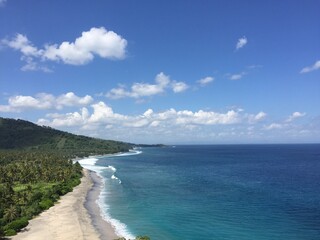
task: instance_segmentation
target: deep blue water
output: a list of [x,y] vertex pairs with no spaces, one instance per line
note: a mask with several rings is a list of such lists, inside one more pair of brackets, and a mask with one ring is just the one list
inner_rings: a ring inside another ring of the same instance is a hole
[[105,179],[104,201],[105,209],[111,217],[126,225],[126,230],[119,226],[119,231],[125,230],[133,235],[148,235],[153,240],[180,240],[184,239],[197,240],[209,239],[216,240],[281,240],[285,239],[296,240],[320,240],[320,144],[314,145],[225,145],[203,146],[182,146],[159,148],[143,148],[141,154],[109,157],[100,158],[96,165],[105,166],[113,166],[118,170],[112,171],[108,168],[100,173]]

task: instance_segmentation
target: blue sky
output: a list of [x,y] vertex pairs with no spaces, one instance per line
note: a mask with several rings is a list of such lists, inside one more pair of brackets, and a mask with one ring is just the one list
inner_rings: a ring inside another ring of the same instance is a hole
[[208,144],[229,143],[293,143],[320,142],[320,1],[203,1],[76,1],[36,1],[0,0],[0,116],[25,119],[43,125],[48,125],[58,129],[96,137],[142,143],[204,143]]

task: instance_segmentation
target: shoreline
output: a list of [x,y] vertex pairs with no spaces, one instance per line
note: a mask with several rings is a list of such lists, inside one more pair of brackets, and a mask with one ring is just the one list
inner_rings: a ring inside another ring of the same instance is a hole
[[114,239],[121,238],[115,232],[114,228],[110,223],[103,219],[101,212],[102,210],[98,204],[99,199],[100,195],[103,185],[101,177],[95,172],[91,170],[87,169],[86,170],[91,180],[92,184],[91,188],[88,190],[85,203],[84,204],[85,209],[87,210],[92,222],[91,222],[94,228],[96,229],[100,236],[100,239],[112,240]]
[[118,238],[112,225],[103,219],[100,213],[100,208],[97,203],[100,194],[102,183],[97,174],[94,172],[84,168],[83,171],[84,175],[81,179],[81,183],[70,192],[60,198],[55,204],[55,205],[29,221],[29,225],[16,235],[6,239],[19,240],[44,240],[70,240],[68,239],[81,240],[109,239],[112,240]]

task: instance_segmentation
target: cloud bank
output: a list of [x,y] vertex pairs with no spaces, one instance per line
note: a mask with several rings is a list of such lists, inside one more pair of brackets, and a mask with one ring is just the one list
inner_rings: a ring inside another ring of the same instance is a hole
[[83,128],[88,128],[94,126],[104,126],[110,128],[118,126],[123,127],[131,127],[135,128],[148,127],[158,127],[173,128],[177,126],[188,128],[198,126],[221,125],[228,125],[242,123],[247,123],[253,119],[257,122],[263,119],[266,114],[262,112],[255,114],[246,114],[241,111],[235,110],[230,110],[224,113],[200,110],[198,111],[182,110],[178,111],[172,108],[161,112],[155,112],[151,109],[148,109],[140,115],[125,115],[114,112],[112,108],[105,103],[101,101],[91,105],[91,112],[88,108],[84,107],[79,111],[65,114],[51,114],[47,115],[47,118],[38,119],[38,124],[47,125],[54,127],[75,126],[79,126]]
[[72,92],[68,92],[59,96],[55,96],[51,94],[45,93],[40,93],[35,96],[27,96],[21,95],[13,96],[8,99],[8,105],[0,105],[0,112],[19,112],[27,110],[42,110],[57,109],[59,110],[65,108],[63,107],[85,106],[92,103],[93,99],[91,96],[87,95],[83,97],[79,97]]
[[[141,142],[182,142],[204,142],[208,143],[212,140],[218,143],[222,141],[229,141],[233,142],[238,139],[241,142],[245,141],[254,142],[258,140],[262,142],[268,142],[270,137],[272,143],[274,139],[291,139],[286,137],[290,136],[294,139],[313,136],[320,131],[319,122],[314,122],[313,125],[305,121],[295,121],[307,115],[303,112],[294,112],[279,122],[275,121],[263,111],[255,113],[249,113],[240,108],[222,111],[217,111],[198,109],[199,110],[179,109],[171,108],[159,111],[149,108],[137,114],[125,114],[117,112],[109,105],[102,101],[95,100],[89,95],[79,96],[72,92],[68,92],[60,95],[54,95],[46,93],[40,93],[33,96],[21,95],[9,96],[7,105],[0,105],[0,112],[12,114],[20,117],[22,112],[32,111],[36,112],[42,117],[37,117],[36,123],[80,134],[103,138],[107,138],[124,141]],[[171,87],[172,81],[168,81],[165,75],[160,75],[155,85],[164,85]]]

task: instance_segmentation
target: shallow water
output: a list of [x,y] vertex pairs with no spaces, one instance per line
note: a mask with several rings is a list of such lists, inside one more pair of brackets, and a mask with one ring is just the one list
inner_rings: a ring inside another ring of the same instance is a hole
[[173,240],[188,239],[192,240],[209,239],[225,240],[229,239],[248,240],[280,239],[303,240],[319,239],[320,233],[320,145],[217,145],[213,146],[181,146],[161,148],[143,148],[141,154],[133,153],[99,158],[94,167],[99,167],[99,174],[105,178],[105,185],[100,204],[104,209],[106,218],[111,219],[120,234],[130,237],[137,235],[148,235],[153,240],[169,239]]

